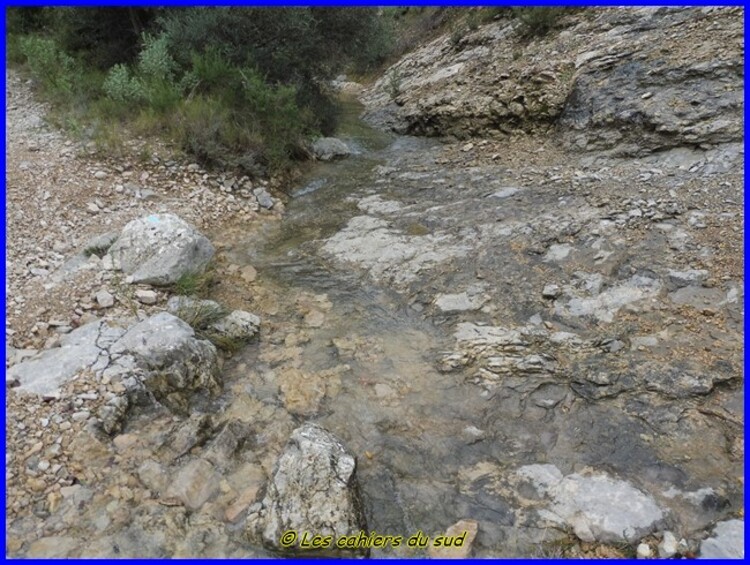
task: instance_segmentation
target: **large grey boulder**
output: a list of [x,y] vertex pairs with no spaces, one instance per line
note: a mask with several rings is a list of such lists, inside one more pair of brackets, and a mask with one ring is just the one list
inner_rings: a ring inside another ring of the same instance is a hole
[[100,320],[81,327],[62,337],[60,347],[43,351],[33,358],[14,365],[6,373],[6,385],[17,386],[19,390],[44,396],[55,395],[64,384],[82,371],[95,369],[99,365],[106,367],[108,360],[107,352],[97,344],[103,324]]
[[338,158],[346,157],[351,154],[351,150],[349,148],[344,142],[337,138],[329,137],[324,137],[316,140],[313,144],[312,149],[316,159],[323,161],[329,161]]
[[184,275],[201,272],[205,269],[214,254],[214,247],[208,239],[183,220],[173,214],[155,214],[131,221],[125,227],[109,252],[115,267],[130,275],[133,283],[143,283],[155,285],[167,285],[175,283]]
[[291,529],[301,535],[306,532],[335,537],[330,551],[317,551],[316,555],[335,554],[335,540],[341,536],[355,534],[367,529],[356,476],[356,459],[335,436],[318,425],[307,423],[293,432],[288,443],[279,459],[262,504],[260,523],[263,543],[273,550],[300,554],[297,540],[288,548],[280,542],[283,534]]
[[700,551],[700,559],[744,559],[744,520],[733,519],[717,523],[714,532],[713,536],[701,542]]
[[218,357],[216,349],[209,341],[196,339],[194,331],[186,322],[166,312],[161,312],[131,327],[110,349],[111,353],[117,355],[131,355],[146,373],[144,384],[158,399],[170,408],[178,412],[186,412],[189,402],[189,393],[202,390],[215,394],[220,390]]
[[603,473],[572,474],[565,476],[553,465],[529,465],[520,468],[516,473],[531,483],[540,495],[551,500],[550,508],[542,512],[545,518],[571,528],[578,538],[587,542],[627,542],[632,543],[656,530],[665,517],[663,512],[652,498],[625,481],[615,479]]
[[150,401],[151,395],[174,411],[182,413],[187,412],[192,394],[204,391],[214,394],[221,390],[217,350],[210,342],[198,339],[189,324],[166,312],[162,312],[126,329],[107,321],[96,321],[81,327],[62,337],[60,347],[43,351],[34,357],[14,365],[6,373],[6,386],[13,386],[24,392],[50,397],[59,397],[63,385],[84,371],[89,371],[97,378],[124,384],[125,394],[110,399],[100,412],[99,417],[106,431],[117,431],[122,419],[132,405]]

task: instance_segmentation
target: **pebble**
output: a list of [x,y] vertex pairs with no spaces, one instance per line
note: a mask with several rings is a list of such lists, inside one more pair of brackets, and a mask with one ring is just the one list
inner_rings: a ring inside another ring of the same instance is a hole
[[136,299],[143,304],[150,305],[155,304],[157,300],[158,295],[155,291],[151,290],[138,289],[135,293]]
[[100,290],[102,291],[97,292],[95,297],[96,301],[101,308],[111,308],[114,304],[114,297],[109,292],[105,290]]
[[257,272],[255,268],[250,265],[246,265],[240,269],[240,275],[242,279],[246,282],[251,283],[255,281],[257,276]]
[[555,284],[548,284],[543,288],[542,293],[543,298],[553,299],[559,297],[561,293],[561,290],[559,286]]
[[674,556],[677,552],[678,542],[676,538],[673,533],[669,531],[665,531],[663,534],[663,540],[659,543],[658,548],[659,557],[664,558],[670,558]]
[[652,551],[649,545],[645,543],[640,543],[637,548],[636,553],[638,559],[646,559],[652,557]]
[[96,172],[93,175],[95,179],[102,180],[106,178],[107,177],[107,173],[103,171],[100,170]]

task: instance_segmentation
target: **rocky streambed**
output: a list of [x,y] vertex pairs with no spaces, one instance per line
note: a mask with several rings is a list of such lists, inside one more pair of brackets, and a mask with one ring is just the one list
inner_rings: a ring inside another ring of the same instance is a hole
[[[288,195],[284,220],[233,227],[213,236],[219,274],[238,274],[216,287],[212,298],[226,306],[213,329],[250,342],[232,355],[223,354],[180,318],[213,306],[158,297],[153,311],[120,325],[98,321],[69,333],[61,345],[38,355],[67,373],[51,390],[35,390],[39,357],[13,365],[7,413],[25,415],[18,423],[9,422],[8,483],[13,491],[6,518],[8,552],[18,556],[176,556],[237,557],[300,554],[334,555],[615,556],[742,556],[744,525],[742,349],[744,281],[742,265],[743,153],[736,139],[716,140],[710,147],[676,146],[634,157],[606,152],[565,152],[554,135],[527,132],[457,141],[410,137],[374,130],[357,119],[363,108],[351,100],[340,137],[351,153],[347,158],[318,164]],[[418,531],[433,542],[440,534],[465,535],[463,546],[447,549],[407,543]],[[165,266],[138,253],[138,266],[110,252],[104,268],[143,275],[142,264]],[[334,542],[362,532],[403,539],[346,548]],[[71,368],[57,359],[77,346],[84,366]],[[200,261],[207,244],[195,233],[190,258]],[[316,547],[301,547],[304,532],[320,535]]]

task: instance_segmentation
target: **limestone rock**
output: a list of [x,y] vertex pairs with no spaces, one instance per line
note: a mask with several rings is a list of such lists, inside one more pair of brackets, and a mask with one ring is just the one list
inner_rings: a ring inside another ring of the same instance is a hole
[[673,533],[669,531],[665,531],[663,534],[662,541],[658,545],[657,550],[658,548],[659,557],[664,558],[670,558],[674,556],[677,552],[678,542],[676,538]]
[[260,318],[254,314],[239,310],[235,310],[226,316],[215,322],[209,326],[209,330],[221,336],[235,341],[246,342],[253,338],[258,333],[260,326]]
[[273,198],[271,196],[265,188],[260,187],[253,190],[253,194],[254,194],[258,203],[261,207],[265,209],[269,209],[273,208],[274,204]]
[[201,459],[197,459],[190,462],[177,473],[167,491],[166,496],[179,498],[189,509],[198,510],[206,502],[218,492],[220,477],[209,462]]
[[312,149],[316,159],[323,161],[328,161],[350,155],[351,151],[345,143],[338,138],[330,137],[324,137],[316,140],[313,144]]
[[62,385],[80,372],[91,368],[98,360],[103,351],[96,343],[103,323],[98,321],[81,327],[62,337],[60,347],[43,351],[34,358],[19,363],[10,368],[6,373],[6,384],[13,383],[18,383],[19,390],[40,395],[48,395],[55,394]]
[[552,500],[549,518],[567,524],[583,542],[633,542],[655,530],[665,517],[663,512],[652,498],[625,481],[616,480],[603,473],[572,474],[564,477],[554,465],[529,465],[519,469],[517,473],[531,482],[540,494]]
[[114,304],[114,298],[109,292],[105,290],[100,290],[102,291],[97,292],[95,297],[98,304],[101,308],[111,308]]
[[472,546],[478,531],[478,522],[474,520],[461,520],[448,528],[444,534],[445,538],[452,538],[453,545],[447,546],[437,547],[430,545],[428,552],[430,557],[442,559],[448,558],[459,559],[465,559],[471,556]]
[[206,390],[213,394],[220,390],[219,370],[216,348],[208,341],[196,339],[194,330],[186,323],[168,312],[161,312],[132,327],[112,346],[111,352],[117,354],[131,354],[147,373],[145,385],[158,399],[173,409],[183,412],[187,409],[188,400],[187,393],[199,390]]
[[[261,523],[263,543],[271,549],[283,552],[297,553],[294,547],[286,548],[281,545],[280,538],[287,530],[304,531],[337,537],[354,534],[367,529],[356,476],[356,459],[335,436],[316,424],[305,424],[293,432],[287,445],[279,458],[262,505]],[[317,556],[328,552],[316,552]]]
[[700,548],[700,558],[705,559],[744,559],[744,520],[733,519],[717,523],[712,536],[702,541]]
[[138,289],[135,293],[136,299],[143,304],[150,305],[155,304],[157,300],[157,293],[152,290],[142,289]]
[[132,277],[132,282],[156,285],[167,285],[175,283],[183,275],[202,272],[214,255],[214,247],[207,238],[174,214],[153,214],[130,222],[126,225],[117,241],[109,250],[114,262],[119,268]]

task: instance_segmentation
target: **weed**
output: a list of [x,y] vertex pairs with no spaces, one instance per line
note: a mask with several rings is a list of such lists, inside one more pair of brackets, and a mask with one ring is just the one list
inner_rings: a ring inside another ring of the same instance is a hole
[[226,308],[211,301],[200,301],[186,300],[180,303],[180,306],[174,314],[190,325],[195,331],[204,331],[212,324],[223,318],[229,313]]
[[187,273],[183,275],[176,281],[172,287],[172,291],[176,294],[192,297],[206,297],[215,281],[215,274],[213,268],[209,267],[205,271],[196,273]]
[[108,121],[97,124],[93,133],[93,139],[97,152],[111,156],[122,156],[124,152],[124,148],[122,128],[117,122]]
[[387,86],[389,97],[390,95],[391,100],[395,100],[402,92],[402,75],[400,69],[394,69],[389,70],[388,77]]
[[234,353],[240,349],[241,349],[245,342],[236,338],[231,337],[224,334],[220,334],[209,330],[210,331],[198,332],[199,337],[209,340],[212,343],[220,350],[230,353]]
[[83,251],[84,256],[88,258],[94,255],[95,255],[101,259],[106,255],[108,251],[112,244],[108,245],[99,245],[88,247]]
[[520,32],[522,36],[531,37],[541,37],[545,35],[557,25],[559,20],[565,14],[565,8],[557,7],[527,7],[523,8],[514,8],[513,14],[520,21]]

